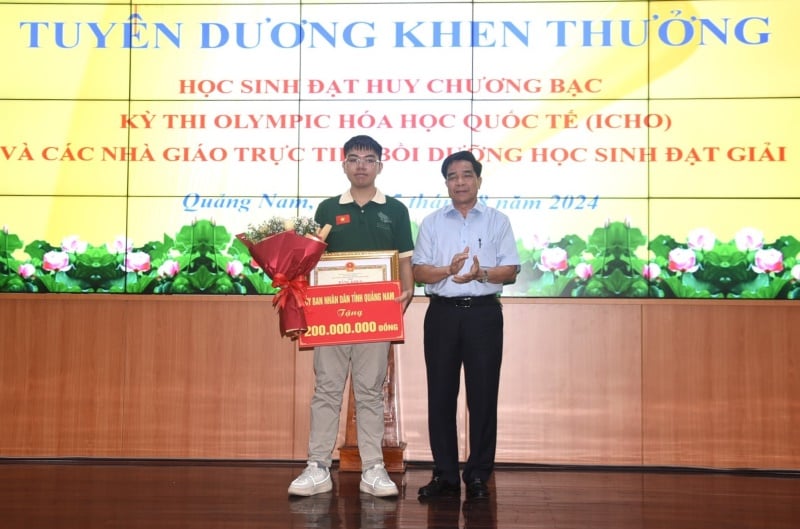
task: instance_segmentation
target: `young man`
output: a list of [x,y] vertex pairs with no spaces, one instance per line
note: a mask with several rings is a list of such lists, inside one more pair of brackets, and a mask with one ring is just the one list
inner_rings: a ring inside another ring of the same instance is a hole
[[[384,409],[383,386],[387,371],[390,342],[316,347],[314,353],[315,389],[311,404],[311,425],[307,467],[291,484],[288,490],[290,495],[308,496],[331,490],[330,465],[337,435],[344,388],[349,372],[352,378],[356,405],[358,446],[362,462],[361,491],[377,496],[396,496],[399,490],[384,468],[382,450],[384,427]],[[384,195],[374,184],[382,169],[382,147],[371,136],[359,135],[345,142],[343,169],[350,183],[349,191],[321,202],[314,217],[319,224],[333,226],[326,240],[328,252],[395,250],[399,251],[399,269],[402,294],[398,300],[406,308],[412,299],[414,284],[410,260],[414,249],[407,207],[396,199]]]
[[459,465],[456,414],[461,368],[463,364],[469,415],[469,455],[461,476],[467,487],[467,499],[480,499],[489,497],[487,482],[494,468],[497,428],[497,403],[503,344],[503,315],[498,295],[505,284],[515,282],[520,262],[509,218],[501,212],[478,202],[482,166],[469,151],[460,151],[443,160],[442,172],[452,203],[426,216],[421,225],[412,261],[415,280],[423,283],[430,300],[424,322],[424,347],[428,392],[428,421],[430,442],[434,463],[433,480],[418,490],[421,498],[460,495]]

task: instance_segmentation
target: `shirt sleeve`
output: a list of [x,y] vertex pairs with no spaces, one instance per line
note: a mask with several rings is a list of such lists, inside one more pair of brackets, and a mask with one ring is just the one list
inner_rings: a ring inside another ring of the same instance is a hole
[[505,215],[501,215],[502,220],[499,224],[498,237],[497,266],[513,265],[520,265],[520,261],[518,253],[516,241],[509,218]]
[[398,220],[397,224],[398,228],[395,234],[395,246],[397,249],[400,256],[403,257],[410,256],[414,250],[414,243],[411,230],[410,216],[407,207],[398,201],[399,206]]
[[325,212],[326,201],[324,199],[318,206],[315,212],[314,219],[320,226],[324,226],[326,224],[330,224],[325,217],[326,217]]
[[417,237],[412,260],[412,265],[430,265],[434,264],[433,253],[433,235],[431,227],[433,223],[431,217],[426,217],[421,223]]

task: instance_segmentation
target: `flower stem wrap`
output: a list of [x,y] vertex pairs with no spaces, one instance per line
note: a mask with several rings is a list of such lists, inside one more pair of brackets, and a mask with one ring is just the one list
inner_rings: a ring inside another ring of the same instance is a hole
[[280,289],[273,299],[273,306],[277,306],[282,311],[290,300],[298,307],[305,307],[305,295],[309,282],[305,276],[298,277],[290,280],[285,274],[280,273],[276,273],[273,279],[273,286]]

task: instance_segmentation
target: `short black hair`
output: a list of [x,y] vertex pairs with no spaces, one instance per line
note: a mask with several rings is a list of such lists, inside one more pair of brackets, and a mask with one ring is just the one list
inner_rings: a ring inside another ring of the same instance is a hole
[[373,138],[367,135],[358,135],[349,139],[344,145],[343,149],[345,155],[352,150],[371,150],[377,153],[378,159],[380,161],[382,157],[382,146]]
[[444,178],[447,179],[447,171],[451,163],[462,160],[470,162],[477,177],[481,177],[482,165],[474,156],[470,151],[458,151],[448,156],[443,162],[441,168],[441,172]]

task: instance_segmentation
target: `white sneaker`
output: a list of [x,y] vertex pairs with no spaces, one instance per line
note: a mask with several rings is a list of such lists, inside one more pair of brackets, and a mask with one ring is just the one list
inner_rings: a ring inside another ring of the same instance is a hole
[[309,463],[305,469],[296,479],[291,482],[288,492],[290,495],[305,496],[310,496],[332,490],[332,482],[329,470],[314,463]]
[[396,485],[390,478],[385,468],[383,463],[379,463],[363,472],[360,484],[360,491],[379,497],[394,496],[398,496],[398,489]]

